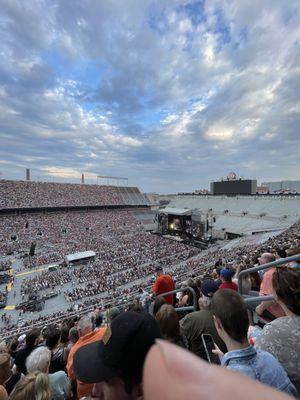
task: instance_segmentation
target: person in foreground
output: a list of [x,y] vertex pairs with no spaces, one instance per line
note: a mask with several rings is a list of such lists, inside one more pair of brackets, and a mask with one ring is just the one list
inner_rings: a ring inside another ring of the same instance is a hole
[[215,399],[222,400],[252,400],[256,399],[271,400],[291,400],[291,397],[284,393],[247,378],[241,375],[224,368],[207,363],[191,353],[175,345],[163,340],[157,340],[156,345],[153,345],[146,358],[143,375],[144,400],[184,400],[188,399],[207,400]]
[[260,351],[249,345],[248,338],[249,319],[246,306],[242,296],[232,290],[225,289],[216,291],[212,299],[212,311],[214,318],[215,325],[219,335],[226,344],[228,351],[225,355],[219,350],[213,351],[221,357],[221,365],[254,379],[292,395],[297,397],[297,392],[295,387],[291,382],[285,370],[276,358],[271,354],[265,351]]
[[77,386],[77,396],[79,399],[84,396],[89,396],[92,392],[92,386],[85,382],[81,382],[80,380],[76,379],[73,368],[73,363],[74,357],[79,349],[87,344],[92,343],[99,341],[103,336],[106,328],[100,328],[96,330],[93,330],[93,323],[90,315],[86,315],[81,318],[78,323],[78,328],[79,338],[77,342],[73,346],[70,351],[67,362],[67,368],[68,376],[71,381],[73,385],[73,391]]
[[30,400],[34,399],[39,400],[37,399],[46,400],[52,400],[52,393],[48,377],[46,374],[37,371],[31,374],[28,374],[21,379],[17,384],[11,394],[8,400]]
[[143,398],[142,377],[143,366],[147,353],[157,338],[161,337],[159,326],[156,320],[149,313],[128,311],[122,313],[114,319],[101,340],[82,347],[75,354],[73,366],[75,375],[78,380],[88,383],[95,383],[92,393],[92,398],[104,400],[137,400]]
[[216,330],[211,309],[211,303],[213,295],[218,289],[218,285],[213,279],[205,279],[201,288],[202,297],[199,299],[200,311],[195,311],[186,315],[180,322],[181,327],[183,334],[187,337],[189,345],[189,350],[205,360],[207,360],[207,357],[201,335],[204,334],[210,334],[217,345],[224,353],[226,350],[226,346],[219,336]]
[[[276,301],[282,308],[287,316],[277,318],[268,324],[266,324],[262,330],[252,327],[252,335],[255,334],[254,343],[256,348],[270,352],[275,357],[276,357],[285,369],[289,377],[300,395],[300,270],[296,268],[284,267],[278,267],[272,277],[273,295]],[[252,338],[250,331],[250,337]]]

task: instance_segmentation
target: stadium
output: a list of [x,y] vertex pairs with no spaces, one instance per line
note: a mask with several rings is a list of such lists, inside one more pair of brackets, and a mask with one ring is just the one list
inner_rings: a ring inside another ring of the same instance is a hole
[[[255,265],[259,256],[264,253],[275,254],[280,249],[295,260],[299,259],[299,225],[300,196],[235,195],[184,195],[162,196],[161,201],[168,205],[157,209],[137,187],[72,184],[0,180],[1,211],[0,223],[1,245],[1,336],[4,341],[27,334],[32,328],[43,329],[50,324],[66,323],[96,311],[105,317],[115,306],[121,310],[139,309],[151,305],[152,287],[157,269],[161,269],[174,278],[177,297],[175,309],[178,313],[197,312],[200,288],[207,279],[213,279],[216,265],[231,268],[238,279],[238,272]],[[254,312],[253,319],[257,324],[264,324],[268,321]],[[194,296],[187,295],[188,300],[183,302],[188,285]],[[163,220],[168,221],[171,216],[172,220],[164,233]],[[188,232],[198,232],[194,236]]]
[[26,0],[1,0],[0,19],[0,400],[213,400],[300,399],[300,182],[299,178],[300,74],[300,2],[217,0]]

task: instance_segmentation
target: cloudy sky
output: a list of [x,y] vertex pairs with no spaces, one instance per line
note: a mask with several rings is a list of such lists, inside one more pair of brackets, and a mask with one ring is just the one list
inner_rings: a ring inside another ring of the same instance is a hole
[[140,186],[143,191],[174,192],[208,187],[211,180],[226,176],[230,170],[243,177],[255,177],[259,180],[300,179],[300,0],[212,0],[206,1],[156,0],[0,0],[0,170],[2,178],[24,178],[25,167],[30,167],[34,179],[78,181],[83,171],[90,182],[96,182],[96,174],[129,177],[129,184]]

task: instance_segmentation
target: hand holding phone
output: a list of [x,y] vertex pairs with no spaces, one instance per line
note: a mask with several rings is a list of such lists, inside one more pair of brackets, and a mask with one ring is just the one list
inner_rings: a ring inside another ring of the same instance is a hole
[[218,349],[215,344],[211,335],[209,334],[202,334],[201,336],[202,340],[205,350],[207,357],[208,362],[210,363],[217,364],[221,364],[220,359],[218,355],[213,353],[213,350],[218,350]]

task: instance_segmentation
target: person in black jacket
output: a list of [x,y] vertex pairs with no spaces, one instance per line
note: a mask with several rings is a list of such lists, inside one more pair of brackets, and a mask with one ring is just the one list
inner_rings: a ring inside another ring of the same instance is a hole
[[49,373],[54,373],[58,371],[65,371],[66,365],[65,352],[65,348],[61,345],[60,341],[61,337],[61,330],[57,326],[53,325],[48,325],[44,334],[46,340],[45,343],[51,352],[51,360],[49,368]]
[[27,372],[25,363],[27,358],[30,354],[38,345],[40,341],[41,335],[40,329],[36,328],[33,328],[26,336],[26,343],[24,348],[17,351],[15,358],[15,364],[17,368],[17,371],[26,375]]

